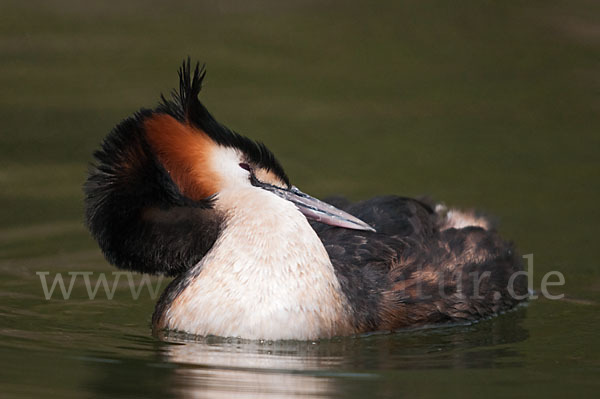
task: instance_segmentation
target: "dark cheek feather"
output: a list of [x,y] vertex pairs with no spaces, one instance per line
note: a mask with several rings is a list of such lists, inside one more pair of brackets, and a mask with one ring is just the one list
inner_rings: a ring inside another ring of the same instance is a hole
[[145,138],[142,121],[152,112],[146,111],[124,121],[107,136],[100,150],[95,153],[96,165],[92,168],[84,186],[85,196],[86,224],[109,262],[122,269],[154,274],[177,275],[199,261],[210,248],[216,239],[220,223],[219,215],[213,212],[211,200],[195,201],[184,197],[167,172],[154,156]]

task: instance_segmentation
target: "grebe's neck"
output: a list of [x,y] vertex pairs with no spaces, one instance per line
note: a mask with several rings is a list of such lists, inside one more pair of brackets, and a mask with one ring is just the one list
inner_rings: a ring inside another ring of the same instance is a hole
[[172,302],[162,306],[162,314],[158,315],[156,327],[177,330],[199,335],[233,336],[250,339],[312,339],[352,333],[348,302],[342,291],[327,253],[321,241],[303,215],[289,202],[261,189],[249,187],[241,190],[223,190],[217,199],[216,208],[225,215],[225,224],[219,237],[212,248],[196,266],[180,277],[182,284],[171,285],[168,289],[181,291],[162,296]]

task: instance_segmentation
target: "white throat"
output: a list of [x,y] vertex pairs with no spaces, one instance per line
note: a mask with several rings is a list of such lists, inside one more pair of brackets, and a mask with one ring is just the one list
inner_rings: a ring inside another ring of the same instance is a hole
[[226,222],[221,234],[210,251],[189,274],[191,281],[169,306],[162,319],[162,327],[199,335],[233,336],[249,339],[313,339],[351,333],[352,328],[349,322],[349,307],[324,246],[303,215],[289,202],[259,188],[249,187],[241,189],[227,189],[219,193],[216,208],[226,215]]

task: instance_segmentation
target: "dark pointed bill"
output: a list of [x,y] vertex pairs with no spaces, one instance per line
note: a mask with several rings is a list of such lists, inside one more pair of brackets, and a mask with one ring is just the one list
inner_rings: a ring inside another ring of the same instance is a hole
[[320,200],[301,192],[298,188],[294,186],[290,189],[285,189],[275,186],[265,184],[260,187],[265,189],[295,204],[298,209],[308,218],[326,224],[350,229],[370,231],[377,231],[366,223],[350,214]]

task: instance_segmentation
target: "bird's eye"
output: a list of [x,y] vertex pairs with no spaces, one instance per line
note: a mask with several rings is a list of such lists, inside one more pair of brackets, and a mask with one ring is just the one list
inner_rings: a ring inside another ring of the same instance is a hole
[[251,168],[249,164],[245,163],[239,163],[239,166],[243,169],[248,171],[251,172]]

